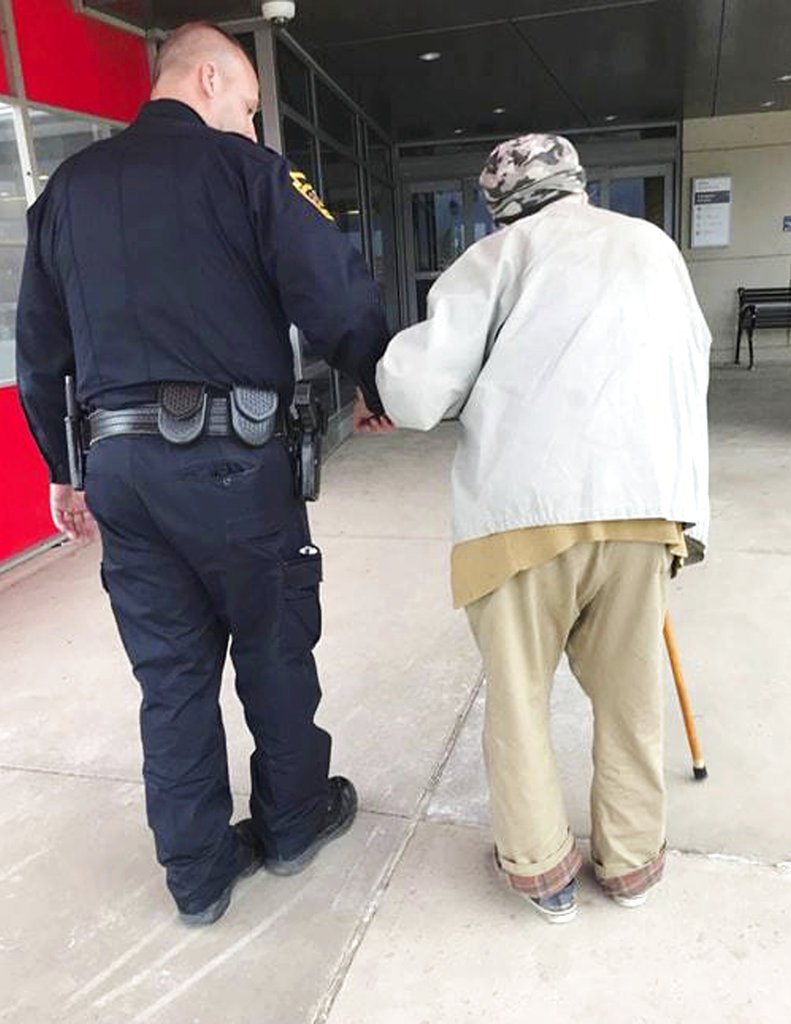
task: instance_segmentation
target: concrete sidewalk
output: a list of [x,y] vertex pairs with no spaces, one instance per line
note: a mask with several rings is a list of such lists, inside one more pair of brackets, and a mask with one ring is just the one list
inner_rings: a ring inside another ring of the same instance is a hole
[[[318,651],[325,696],[319,718],[335,737],[334,770],[352,776],[360,789],[362,812],[350,835],[327,849],[304,875],[287,880],[259,874],[239,887],[227,916],[211,930],[193,932],[179,926],[145,827],[137,723],[138,696],[97,577],[98,551],[60,549],[0,577],[0,828],[0,1020],[25,1024],[104,1022],[111,1024],[525,1024],[683,1024],[787,1024],[791,1019],[791,627],[791,362],[776,356],[754,372],[716,370],[712,390],[712,482],[714,518],[708,563],[683,573],[672,589],[672,612],[712,777],[694,784],[674,694],[668,677],[667,773],[670,797],[668,878],[642,911],[625,911],[603,898],[588,873],[582,879],[580,918],[570,926],[551,929],[491,875],[480,742],[482,703],[480,665],[462,614],[451,612],[448,583],[448,470],[456,429],[352,440],[329,460],[324,498],[313,514],[314,532],[326,558],[325,637]],[[591,712],[565,667],[560,667],[554,700],[557,744],[574,828],[586,836]],[[249,741],[229,684],[224,707],[238,812],[244,815]]]

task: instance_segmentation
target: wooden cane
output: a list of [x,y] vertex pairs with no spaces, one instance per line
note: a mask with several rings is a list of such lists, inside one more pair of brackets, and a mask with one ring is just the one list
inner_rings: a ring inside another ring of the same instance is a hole
[[705,779],[708,774],[696,728],[688,693],[685,684],[677,644],[668,612],[664,621],[663,633],[666,646],[692,757],[694,778],[699,781]]

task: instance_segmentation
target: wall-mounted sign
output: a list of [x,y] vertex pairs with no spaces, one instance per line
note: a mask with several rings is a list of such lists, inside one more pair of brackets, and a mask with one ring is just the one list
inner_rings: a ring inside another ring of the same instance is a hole
[[692,248],[726,246],[730,244],[731,199],[732,196],[730,175],[704,178],[692,178],[691,243]]

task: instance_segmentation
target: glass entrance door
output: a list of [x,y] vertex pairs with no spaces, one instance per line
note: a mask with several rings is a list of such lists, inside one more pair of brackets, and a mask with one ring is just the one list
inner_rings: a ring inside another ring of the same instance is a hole
[[588,195],[592,203],[603,208],[648,220],[673,236],[673,167],[669,165],[597,168],[593,167],[589,169]]
[[436,279],[472,244],[488,234],[494,229],[479,187],[474,177],[442,181],[419,183],[408,186],[407,201],[407,265],[409,281],[409,320],[415,322],[425,318],[428,292]]
[[[471,245],[492,232],[493,227],[476,177],[459,177],[407,184],[404,194],[408,316],[410,324],[425,318],[428,292],[436,279]],[[588,194],[592,203],[607,209],[648,220],[673,236],[673,164],[589,166]]]

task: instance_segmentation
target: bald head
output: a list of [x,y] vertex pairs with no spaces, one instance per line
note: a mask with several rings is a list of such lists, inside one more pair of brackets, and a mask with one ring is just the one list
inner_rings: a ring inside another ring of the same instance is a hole
[[238,41],[216,26],[202,22],[184,24],[170,35],[159,51],[154,69],[152,99],[175,99],[190,105],[210,126],[219,130],[240,133],[256,141],[253,117],[259,105],[259,90],[256,72]]

